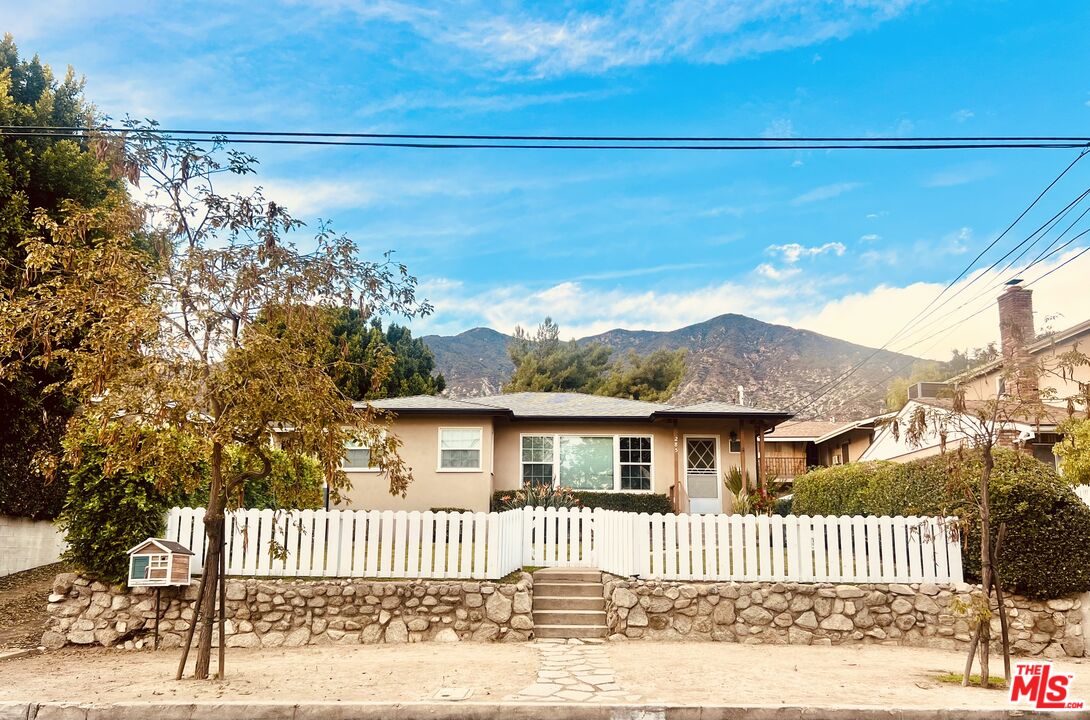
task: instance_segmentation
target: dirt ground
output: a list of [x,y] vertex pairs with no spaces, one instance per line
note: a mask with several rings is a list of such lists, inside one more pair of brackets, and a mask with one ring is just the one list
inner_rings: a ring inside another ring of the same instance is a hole
[[58,563],[0,577],[0,649],[37,647],[43,632],[47,616],[46,607],[53,580],[57,574],[65,571],[63,564]]
[[[250,700],[277,701],[430,701],[441,688],[471,688],[470,701],[500,701],[535,682],[540,656],[534,644],[431,643],[414,645],[284,648],[260,650],[229,649],[227,657],[227,682],[172,681],[178,651],[132,652],[102,649],[66,650],[0,662],[0,700],[109,702],[114,701]],[[959,671],[964,657],[959,653],[922,649],[874,646],[851,648],[752,646],[722,643],[678,643],[632,642],[605,645],[620,686],[639,694],[648,703],[691,704],[833,705],[923,707],[1006,707],[1006,692],[944,684],[934,680],[942,672]],[[1059,670],[1076,674],[1072,696],[1090,701],[1090,660],[1056,662]],[[1001,671],[1001,659],[992,662]]]

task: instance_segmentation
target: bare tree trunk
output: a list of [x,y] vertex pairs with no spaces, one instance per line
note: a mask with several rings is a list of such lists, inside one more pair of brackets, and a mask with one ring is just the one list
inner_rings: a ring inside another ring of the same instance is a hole
[[992,581],[996,593],[997,605],[997,611],[999,615],[1001,631],[1001,639],[1004,662],[1004,676],[1006,684],[1010,686],[1011,679],[1009,630],[1008,621],[997,559],[1005,539],[1006,529],[1006,523],[1000,523],[996,543],[992,550]]
[[217,593],[220,576],[220,560],[224,543],[224,523],[225,493],[222,478],[222,462],[223,448],[220,443],[214,443],[212,448],[211,483],[205,518],[207,545],[206,557],[200,592],[200,631],[194,677],[198,679],[207,679],[209,675]]
[[226,609],[225,586],[226,582],[225,573],[226,560],[225,555],[225,543],[221,543],[221,548],[219,560],[218,604],[219,608],[218,619],[218,669],[217,678],[222,681],[225,676],[225,621]]
[[966,659],[963,675],[962,686],[967,687],[970,683],[971,671],[974,659],[980,638],[980,625],[978,624],[973,630],[971,636],[968,653]]
[[[981,546],[982,589],[984,593],[985,607],[989,609],[992,586],[992,554],[990,530],[990,502],[989,495],[990,477],[994,464],[992,453],[992,446],[989,442],[983,449],[983,467],[980,488]],[[982,688],[987,688],[989,683],[990,619],[983,617],[980,621],[980,683]]]

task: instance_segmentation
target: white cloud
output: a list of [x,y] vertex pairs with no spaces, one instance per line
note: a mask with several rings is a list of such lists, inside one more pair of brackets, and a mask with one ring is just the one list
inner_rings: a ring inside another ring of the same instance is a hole
[[786,118],[780,118],[770,122],[762,132],[761,136],[767,138],[785,138],[796,137],[798,134],[795,129],[791,120]]
[[815,257],[827,253],[832,253],[841,257],[847,248],[840,242],[830,242],[819,246],[806,246],[796,243],[791,243],[780,245],[772,245],[767,248],[768,252],[781,253],[785,262],[792,264],[805,257]]
[[393,112],[404,112],[423,109],[436,110],[456,110],[467,114],[478,113],[511,112],[531,107],[581,101],[595,101],[615,96],[623,92],[618,87],[600,91],[566,92],[534,94],[452,95],[437,93],[401,93],[362,106],[357,112],[360,117],[367,117]]
[[[670,330],[731,312],[806,329],[872,347],[880,347],[938,294],[946,283],[920,282],[901,287],[880,285],[868,290],[830,298],[827,291],[835,285],[819,287],[817,283],[785,283],[760,268],[749,280],[667,290],[602,289],[569,281],[536,290],[519,284],[475,292],[460,282],[437,278],[421,283],[422,294],[435,304],[436,314],[418,323],[422,332],[454,333],[481,324],[509,333],[516,325],[534,327],[547,314],[559,322],[566,337],[580,337],[619,327],[635,329]],[[959,282],[948,295],[952,300],[924,318],[920,326],[889,346],[894,350],[937,359],[947,359],[951,350],[982,346],[997,339],[998,321],[994,306],[1007,275],[977,273]],[[1090,252],[1032,285],[1038,330],[1048,315],[1063,315],[1053,324],[1061,329],[1090,317],[1090,294],[1084,292],[1085,278],[1090,276]],[[1027,284],[1075,256],[1082,248],[1073,248],[1066,253],[1025,273]]]
[[985,162],[974,162],[961,164],[944,169],[933,174],[923,182],[923,187],[941,188],[962,185],[993,176],[996,172],[995,167]]
[[859,239],[863,242],[875,242],[881,239],[880,235],[872,233],[862,235]]
[[796,197],[791,202],[791,204],[796,206],[835,198],[860,187],[864,184],[857,182],[840,182],[817,187]]
[[770,280],[780,281],[799,274],[802,271],[796,267],[790,267],[779,268],[767,263],[762,263],[754,270],[757,274]]
[[952,119],[960,123],[964,122],[971,119],[975,116],[974,112],[968,109],[961,109],[951,114]]
[[387,0],[378,2],[355,0],[315,0],[312,4],[331,10],[348,10],[365,22],[402,24],[440,48],[450,48],[477,58],[475,65],[506,68],[534,76],[553,76],[571,72],[596,73],[618,67],[637,66],[679,60],[714,64],[841,39],[897,17],[913,0],[864,1],[838,5],[802,0],[768,0],[759,3],[743,0],[710,3],[703,0],[675,0],[671,2],[615,4],[599,11],[577,10],[562,3],[520,4],[457,3],[422,9]]

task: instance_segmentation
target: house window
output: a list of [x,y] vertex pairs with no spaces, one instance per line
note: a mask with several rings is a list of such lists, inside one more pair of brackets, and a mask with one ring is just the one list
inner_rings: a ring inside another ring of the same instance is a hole
[[521,452],[522,485],[551,485],[554,481],[554,436],[523,436]]
[[357,471],[374,470],[370,465],[370,447],[355,440],[349,440],[345,445],[345,454],[341,462],[341,469],[348,471]]
[[520,469],[522,484],[540,485],[557,484],[579,490],[608,491],[648,491],[652,489],[652,438],[647,436],[541,435],[523,435],[521,441]]
[[635,437],[619,437],[619,446],[620,488],[624,490],[651,490],[651,437],[637,436]]
[[439,470],[456,471],[480,471],[481,465],[482,428],[439,428]]
[[559,479],[562,486],[580,490],[614,490],[614,438],[594,436],[561,436],[559,446]]

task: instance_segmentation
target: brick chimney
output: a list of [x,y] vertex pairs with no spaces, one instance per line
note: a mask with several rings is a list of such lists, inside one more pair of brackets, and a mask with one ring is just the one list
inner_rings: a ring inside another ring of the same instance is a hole
[[1007,393],[1026,400],[1037,399],[1039,395],[1037,370],[1026,348],[1035,338],[1032,301],[1032,290],[1020,287],[1020,280],[1014,280],[998,299],[998,306],[1000,325],[1000,345],[1005,368],[1008,374],[1007,383]]

